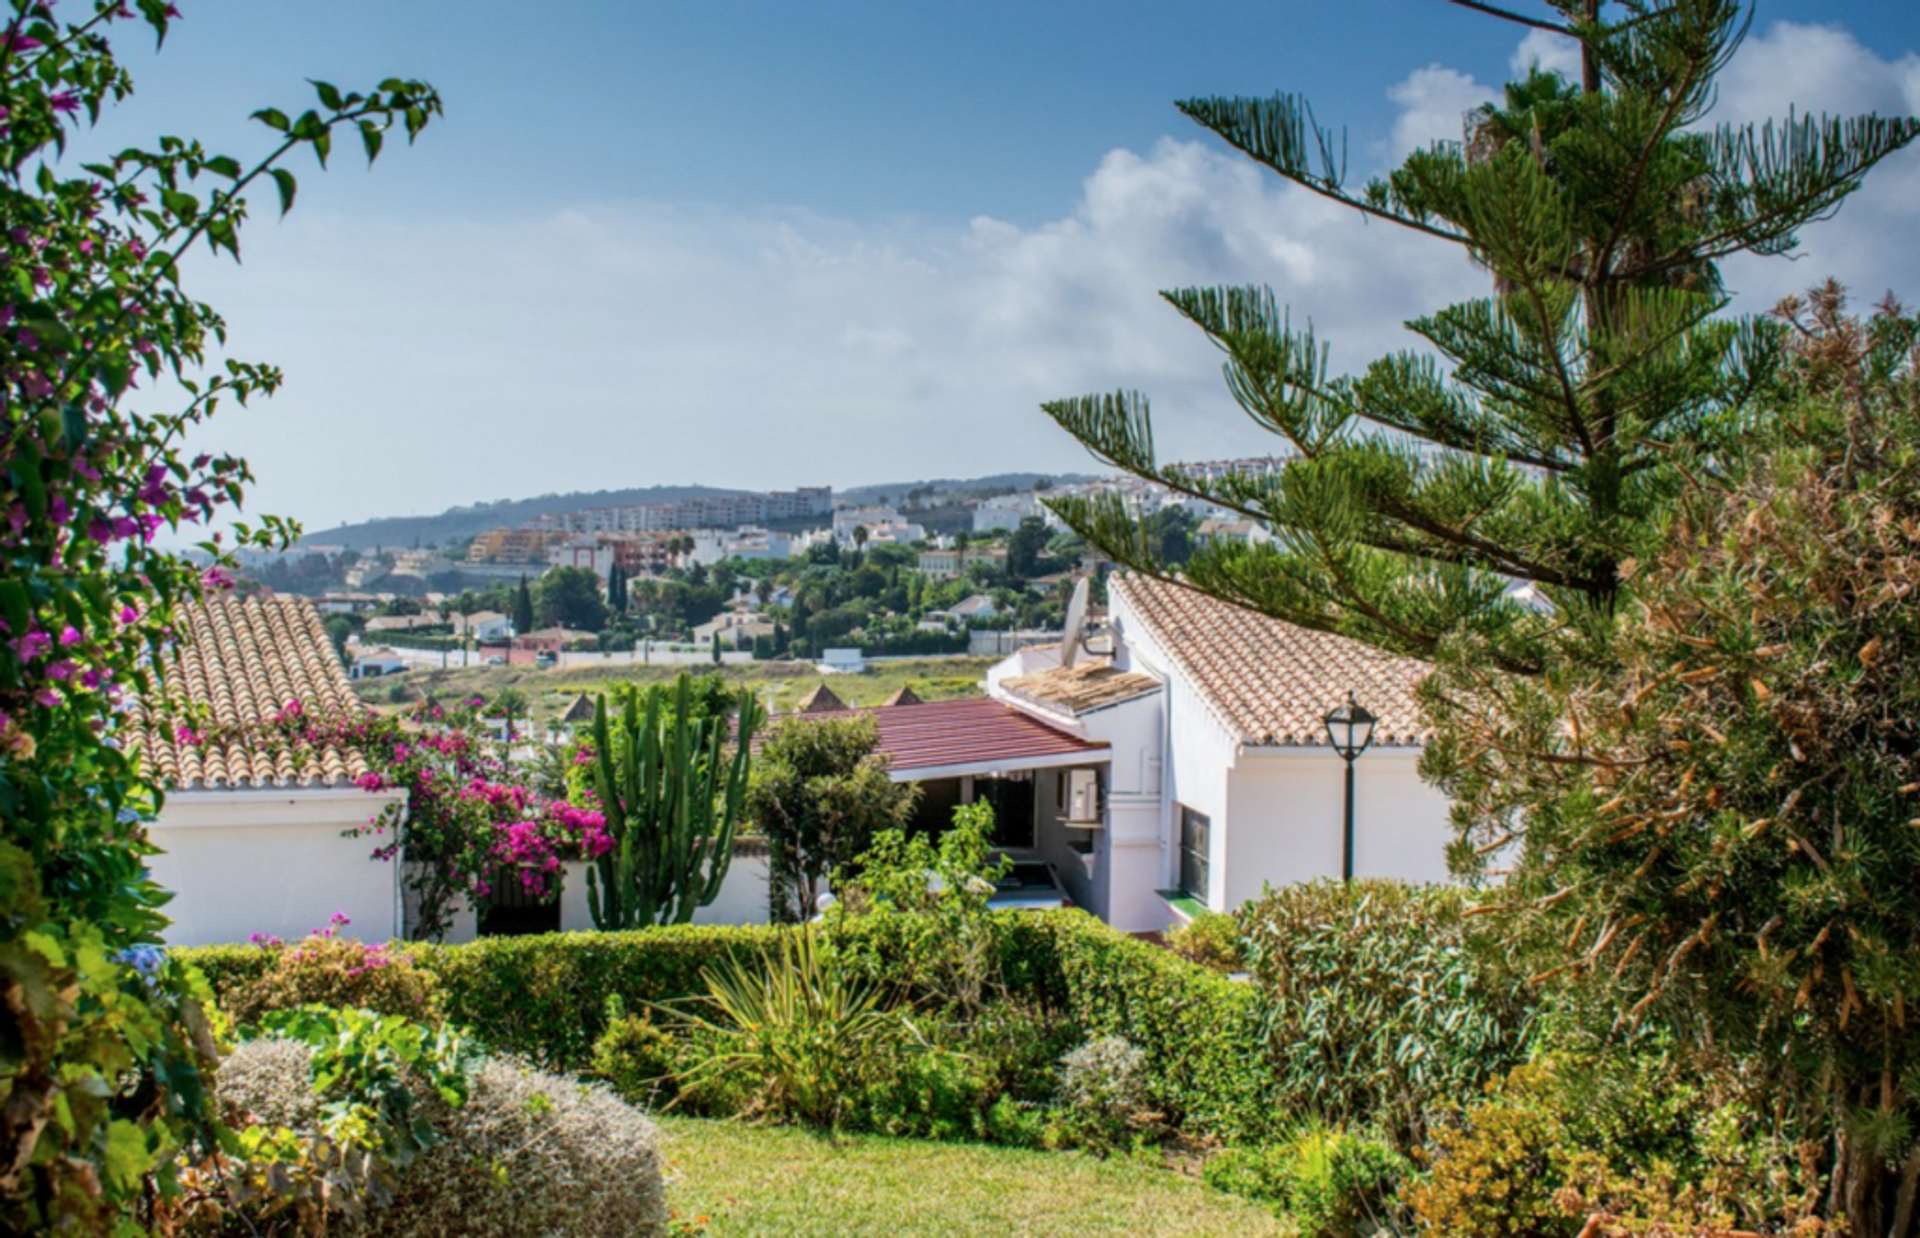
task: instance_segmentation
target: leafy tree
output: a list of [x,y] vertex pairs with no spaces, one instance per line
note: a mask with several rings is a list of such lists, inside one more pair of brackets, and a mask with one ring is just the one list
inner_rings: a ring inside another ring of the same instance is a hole
[[1607,666],[1565,656],[1537,677],[1510,677],[1445,663],[1427,689],[1443,736],[1427,758],[1469,829],[1459,848],[1462,863],[1503,847],[1512,869],[1500,901],[1510,931],[1551,955],[1543,971],[1572,980],[1573,995],[1601,1012],[1601,1038],[1650,1022],[1667,1028],[1693,1068],[1731,1080],[1753,1112],[1769,1115],[1809,1213],[1852,1234],[1913,1235],[1920,1187],[1920,1020],[1920,970],[1912,946],[1920,937],[1920,811],[1920,613],[1911,596],[1920,564],[1920,320],[1889,307],[1864,324],[1845,317],[1838,289],[1826,288],[1808,308],[1789,305],[1797,399],[1716,478],[1686,489],[1663,543],[1633,571],[1634,607],[1623,619]]
[[1184,505],[1168,503],[1156,510],[1148,520],[1149,544],[1160,563],[1169,568],[1181,568],[1192,558],[1196,521]]
[[[193,599],[230,581],[235,562],[211,539],[201,545],[216,561],[209,569],[155,548],[157,534],[205,524],[241,497],[251,477],[242,459],[181,453],[180,439],[225,402],[271,393],[281,380],[274,367],[230,359],[206,374],[207,350],[225,339],[220,317],[180,287],[180,258],[197,245],[236,255],[250,192],[271,180],[284,210],[297,187],[285,159],[302,147],[325,159],[335,134],[359,134],[370,158],[396,123],[412,138],[441,108],[430,87],[391,79],[367,95],[316,82],[317,106],[293,119],[270,107],[254,115],[270,132],[271,150],[251,166],[171,136],[92,165],[60,162],[72,127],[127,99],[133,82],[112,51],[121,22],[142,22],[164,37],[174,10],[158,0],[69,4],[65,19],[47,2],[13,0],[0,37],[0,264],[0,527],[0,964],[0,1233],[126,1233],[169,1224],[159,1213],[178,1197],[178,1161],[213,1156],[220,1145],[207,1082],[213,1047],[203,1009],[212,996],[198,972],[159,950],[165,895],[148,876],[146,830],[164,790],[124,746],[128,695],[154,689],[151,667]],[[296,530],[273,519],[237,529],[242,544],[283,550]],[[174,405],[140,391],[166,374],[185,395]]]
[[511,622],[516,635],[524,635],[536,629],[535,613],[531,590],[527,579],[523,574],[512,598]]
[[[1364,187],[1349,183],[1340,136],[1318,125],[1303,98],[1186,100],[1180,110],[1283,178],[1366,216],[1456,245],[1491,273],[1495,293],[1407,324],[1433,350],[1393,353],[1352,376],[1338,375],[1311,329],[1295,329],[1270,290],[1247,287],[1173,290],[1165,298],[1223,349],[1228,388],[1252,419],[1288,440],[1296,454],[1278,473],[1205,478],[1156,458],[1147,400],[1131,392],[1050,402],[1045,410],[1103,461],[1268,524],[1272,544],[1206,547],[1188,565],[1187,580],[1207,593],[1313,628],[1336,631],[1400,652],[1431,658],[1457,636],[1506,669],[1539,672],[1548,641],[1566,633],[1604,640],[1624,587],[1621,565],[1646,549],[1688,468],[1712,468],[1719,447],[1763,414],[1753,400],[1780,359],[1780,333],[1756,321],[1728,317],[1716,263],[1734,253],[1788,253],[1801,227],[1832,213],[1878,162],[1920,137],[1920,119],[1792,117],[1764,128],[1706,125],[1717,77],[1746,28],[1738,0],[1551,0],[1540,19],[1459,0],[1460,6],[1572,37],[1581,49],[1580,81],[1534,71],[1473,117],[1465,141],[1433,145]],[[1052,499],[1054,509],[1115,561],[1152,573],[1168,571],[1138,521],[1112,499]],[[1550,616],[1505,595],[1512,580],[1531,581],[1551,604]]]
[[1011,533],[1008,540],[1008,571],[1014,577],[1023,579],[1042,574],[1042,557],[1046,551],[1049,535],[1044,522],[1036,517],[1026,517]]
[[878,726],[869,715],[824,719],[788,718],[773,725],[759,751],[747,811],[770,845],[770,911],[776,921],[810,920],[817,912],[826,877],[866,851],[879,831],[906,825],[918,794],[916,786],[892,783],[887,756],[878,751]]
[[599,577],[592,569],[583,567],[557,567],[548,571],[540,580],[539,611],[544,626],[556,625],[588,631],[597,631],[606,624],[607,611]]

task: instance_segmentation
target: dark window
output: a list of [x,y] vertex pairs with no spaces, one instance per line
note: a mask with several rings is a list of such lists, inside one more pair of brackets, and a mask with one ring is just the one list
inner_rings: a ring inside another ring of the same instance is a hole
[[1209,897],[1210,818],[1181,805],[1180,831],[1180,885],[1182,893],[1205,902]]
[[527,890],[517,869],[494,870],[489,877],[489,891],[479,910],[478,932],[482,936],[510,936],[557,932],[560,927],[560,909],[558,897],[546,901]]

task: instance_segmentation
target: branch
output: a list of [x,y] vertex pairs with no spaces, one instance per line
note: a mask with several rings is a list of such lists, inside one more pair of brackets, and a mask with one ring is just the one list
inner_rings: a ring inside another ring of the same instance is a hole
[[1447,0],[1447,2],[1469,10],[1531,28],[1571,36],[1572,32],[1568,27],[1544,20],[1531,18],[1475,0]]

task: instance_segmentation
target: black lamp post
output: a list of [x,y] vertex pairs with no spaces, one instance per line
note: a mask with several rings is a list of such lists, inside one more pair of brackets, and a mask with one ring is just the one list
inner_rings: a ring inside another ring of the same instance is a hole
[[1345,804],[1343,850],[1343,880],[1350,882],[1353,876],[1354,842],[1354,763],[1370,744],[1376,719],[1369,711],[1358,705],[1350,691],[1348,701],[1328,713],[1324,722],[1332,747],[1345,762]]

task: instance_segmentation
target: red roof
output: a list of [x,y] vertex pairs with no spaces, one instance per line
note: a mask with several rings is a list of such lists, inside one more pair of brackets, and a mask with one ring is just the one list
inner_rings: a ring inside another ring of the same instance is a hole
[[976,698],[796,715],[811,720],[862,714],[876,718],[880,749],[889,756],[894,773],[921,777],[1105,762],[1111,745],[1081,738],[992,699]]

